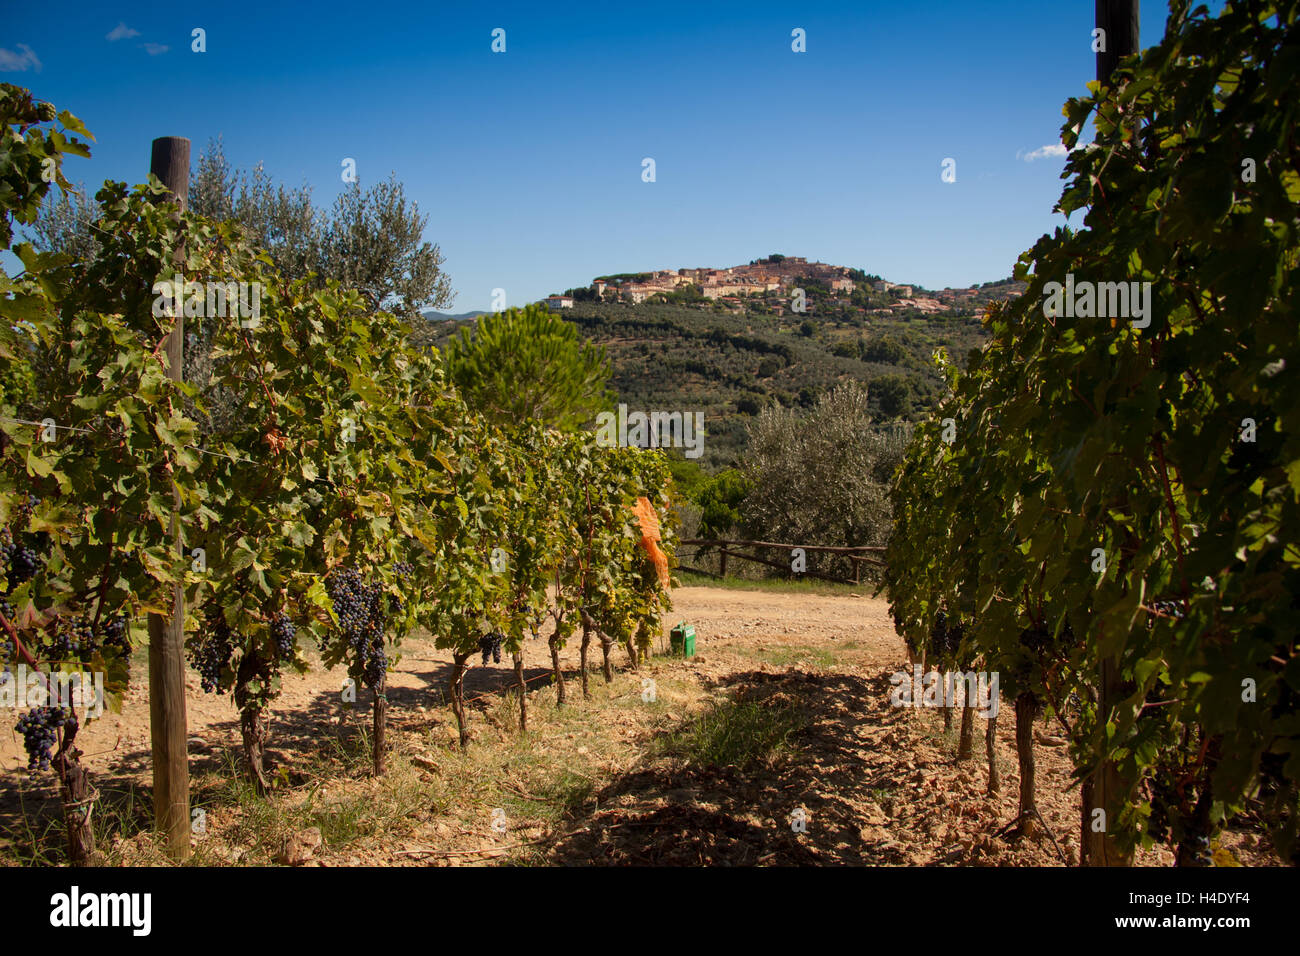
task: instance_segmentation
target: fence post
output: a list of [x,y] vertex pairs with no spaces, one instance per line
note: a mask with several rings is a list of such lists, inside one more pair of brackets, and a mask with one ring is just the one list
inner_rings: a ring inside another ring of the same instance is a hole
[[[166,835],[168,855],[178,862],[189,859],[191,851],[184,644],[184,587],[176,586],[170,618],[150,613],[148,621],[149,645],[149,689],[152,750],[155,827]],[[169,189],[168,200],[178,202],[183,211],[187,205],[191,141],[180,137],[161,137],[153,140],[150,172]],[[182,311],[176,315],[165,345],[169,378],[175,382],[183,379],[183,350],[184,328]],[[178,549],[184,554],[178,515],[180,502],[178,489],[170,528]],[[183,268],[183,253],[177,251],[177,271]]]
[[[1095,809],[1105,809],[1127,788],[1116,761],[1106,760],[1098,767],[1083,789],[1080,866],[1132,866],[1132,854],[1121,850],[1111,835],[1112,821],[1106,821],[1103,829],[1096,829],[1090,816]],[[1096,27],[1105,31],[1105,50],[1096,54],[1097,78],[1102,85],[1110,84],[1112,74],[1119,61],[1139,50],[1139,0],[1095,0]],[[1103,720],[1108,720],[1113,709],[1127,696],[1121,680],[1118,655],[1101,659],[1098,674],[1099,710]]]

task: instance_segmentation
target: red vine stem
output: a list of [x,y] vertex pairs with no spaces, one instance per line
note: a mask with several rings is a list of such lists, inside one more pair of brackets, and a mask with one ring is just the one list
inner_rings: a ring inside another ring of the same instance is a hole
[[1182,698],[1175,698],[1175,699],[1159,701],[1145,701],[1139,710],[1139,715],[1144,711],[1151,708],[1173,704],[1182,702]]
[[0,624],[9,635],[13,643],[15,648],[22,658],[35,670],[39,671],[40,667],[38,663],[21,641],[13,625],[1,611],[0,614]]

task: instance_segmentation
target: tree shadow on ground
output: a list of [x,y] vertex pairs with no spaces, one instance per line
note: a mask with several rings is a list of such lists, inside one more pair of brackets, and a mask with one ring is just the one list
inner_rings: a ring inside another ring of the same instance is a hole
[[[796,709],[800,726],[786,737],[786,753],[736,766],[711,765],[681,754],[652,757],[648,765],[615,779],[569,817],[549,854],[552,863],[572,865],[858,865],[904,863],[901,847],[882,836],[873,838],[863,825],[878,811],[871,792],[897,787],[899,769],[887,761],[866,759],[869,737],[876,738],[906,717],[906,711],[887,706],[891,684],[886,673],[871,678],[848,674],[771,673],[752,671],[729,675],[714,685],[732,692],[726,706],[755,705],[773,712]],[[690,720],[672,739],[700,739],[700,722],[715,718],[703,716]],[[796,832],[796,814],[802,808],[806,818],[805,832]]]

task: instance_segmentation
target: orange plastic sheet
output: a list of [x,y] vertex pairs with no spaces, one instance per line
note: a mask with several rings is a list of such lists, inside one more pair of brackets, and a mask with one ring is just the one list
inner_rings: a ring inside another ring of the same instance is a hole
[[639,497],[632,509],[638,520],[641,531],[641,543],[656,568],[661,586],[667,590],[669,584],[669,575],[668,560],[658,543],[661,538],[659,519],[650,501],[644,497]]

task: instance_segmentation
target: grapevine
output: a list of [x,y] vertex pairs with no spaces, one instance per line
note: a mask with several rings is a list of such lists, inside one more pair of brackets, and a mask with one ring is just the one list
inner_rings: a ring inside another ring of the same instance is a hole
[[[235,224],[214,222],[175,207],[157,181],[134,189],[110,181],[99,192],[98,250],[83,262],[16,247],[25,274],[0,291],[0,359],[18,365],[42,359],[41,409],[6,408],[0,439],[0,611],[19,642],[6,642],[66,668],[102,667],[116,697],[128,687],[132,626],[183,591],[187,656],[205,693],[229,694],[238,708],[248,773],[260,791],[270,787],[263,761],[267,720],[285,669],[307,667],[303,649],[318,646],[326,667],[340,666],[374,693],[374,771],[383,772],[386,683],[405,634],[422,624],[456,660],[452,701],[468,741],[460,681],[474,652],[497,663],[509,652],[519,675],[523,723],[522,640],[551,615],[557,679],[559,646],[581,623],[606,649],[620,640],[637,663],[669,604],[656,568],[639,543],[632,506],[644,498],[663,529],[663,550],[672,555],[671,481],[662,453],[599,448],[587,434],[560,433],[532,421],[505,431],[474,414],[448,383],[438,356],[408,347],[410,328],[335,282],[319,288],[284,279]],[[0,88],[5,154],[30,187],[1,197],[2,248],[9,249],[11,222],[28,223],[48,190],[69,187],[58,161],[52,183],[43,158],[87,154],[80,122],[6,85]],[[222,316],[187,317],[186,329],[209,347],[212,360],[201,381],[182,386],[167,377],[162,347],[171,325],[145,292],[180,269],[190,281],[255,281],[262,289],[262,322],[249,328]],[[33,769],[57,771],[69,807],[87,806],[88,781],[72,741],[82,724],[72,711],[40,707],[19,721]],[[94,838],[84,812],[68,816],[75,862],[91,859]],[[46,418],[57,423],[52,442],[29,423]],[[174,547],[173,517],[183,530],[186,554]]]
[[[1291,477],[1300,463],[1296,394],[1284,370],[1294,365],[1300,225],[1293,137],[1298,114],[1284,55],[1300,30],[1292,4],[1231,5],[1216,19],[1176,1],[1164,40],[1120,68],[1116,80],[1066,104],[1062,140],[1070,151],[1059,212],[1084,211],[1084,222],[1041,238],[1016,266],[1026,293],[985,315],[990,340],[960,375],[946,367],[952,392],[933,420],[919,427],[894,485],[895,527],[887,555],[887,585],[897,628],[912,646],[920,646],[941,609],[958,610],[970,624],[966,641],[1031,715],[1036,702],[1074,702],[1070,752],[1084,793],[1081,863],[1127,865],[1139,844],[1175,841],[1182,865],[1204,865],[1215,828],[1243,812],[1265,819],[1282,859],[1300,860],[1300,735],[1295,727],[1297,621],[1292,597],[1300,588],[1293,537],[1278,530],[1300,526],[1300,491]],[[1149,324],[1085,309],[1066,315],[1048,308],[1050,286],[1122,281],[1151,284]],[[1245,142],[1260,173],[1254,182],[1239,175]],[[1080,131],[1092,119],[1095,142],[1079,148]],[[1096,810],[1109,820],[1104,832],[1086,825]],[[1021,734],[1023,758],[1032,756],[1032,735]]]

